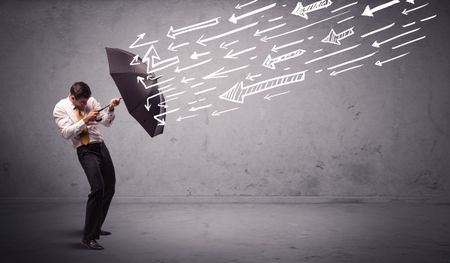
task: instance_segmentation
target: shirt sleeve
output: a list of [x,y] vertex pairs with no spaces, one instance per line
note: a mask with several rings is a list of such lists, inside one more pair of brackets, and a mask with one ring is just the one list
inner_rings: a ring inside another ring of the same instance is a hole
[[[115,114],[113,109],[113,111],[108,110],[110,109],[108,108],[102,111],[97,115],[97,119],[101,119],[100,123],[105,126],[109,128],[112,124],[115,118]],[[95,110],[99,110],[102,108],[100,104],[96,99],[92,97],[93,103],[93,107]]]
[[80,120],[74,123],[70,118],[66,111],[65,110],[62,106],[63,105],[56,105],[53,112],[53,115],[55,122],[57,125],[61,134],[64,139],[71,139],[76,136],[80,134],[86,126],[86,125],[83,120]]

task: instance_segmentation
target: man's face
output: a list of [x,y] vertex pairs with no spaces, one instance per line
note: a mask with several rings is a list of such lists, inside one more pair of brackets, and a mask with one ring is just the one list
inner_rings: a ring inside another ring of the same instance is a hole
[[84,98],[76,99],[75,96],[71,95],[70,94],[70,98],[72,102],[77,108],[82,109],[84,108],[87,103],[88,99],[89,98]]

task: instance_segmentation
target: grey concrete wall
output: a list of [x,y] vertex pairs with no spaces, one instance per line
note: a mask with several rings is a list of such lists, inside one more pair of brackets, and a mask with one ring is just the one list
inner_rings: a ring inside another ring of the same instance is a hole
[[[277,1],[277,7],[261,14],[249,17],[235,25],[226,20],[232,13],[241,14],[272,3],[268,1],[260,1],[240,10],[235,9],[236,1],[0,1],[0,20],[2,36],[0,43],[1,62],[0,144],[0,197],[84,197],[90,190],[73,147],[59,135],[52,117],[52,110],[58,100],[68,95],[70,84],[81,79],[91,86],[94,96],[103,104],[120,95],[109,74],[104,47],[117,47],[144,55],[146,48],[132,50],[127,47],[144,31],[149,39],[160,39],[156,46],[163,58],[175,55],[166,48],[172,42],[166,36],[169,26],[182,27],[220,16],[222,20],[218,26],[178,37],[175,43],[193,42],[177,51],[182,67],[194,63],[188,58],[194,52],[209,52],[214,61],[206,66],[193,68],[188,74],[174,74],[173,68],[161,71],[165,78],[188,76],[199,78],[222,67],[231,68],[250,63],[249,69],[229,74],[228,78],[209,80],[205,87],[218,87],[208,95],[208,102],[214,106],[197,112],[200,116],[177,122],[176,117],[190,114],[188,103],[196,98],[190,93],[173,102],[168,109],[181,108],[179,114],[168,115],[164,134],[151,139],[121,104],[117,109],[115,124],[110,128],[102,129],[115,164],[117,180],[116,196],[207,195],[358,196],[386,196],[449,197],[450,147],[450,82],[448,35],[450,20],[448,0],[430,1],[430,5],[407,16],[399,14],[403,9],[415,7],[404,2],[377,13],[374,18],[361,17],[366,1],[347,9],[356,17],[339,25],[335,22],[348,16],[315,26],[266,44],[253,36],[254,29],[213,41],[204,47],[194,43],[200,35],[211,36],[260,20],[260,31],[276,23],[268,23],[267,19],[283,15],[287,26],[277,32],[283,32],[331,16],[329,10],[353,1],[335,1],[334,6],[311,15],[308,20],[290,14],[297,1]],[[248,73],[263,73],[261,80],[308,68],[305,81],[247,98],[242,106],[217,97],[239,81],[244,80]],[[378,50],[369,45],[375,40],[382,40],[420,26],[420,33],[403,38],[397,44],[426,34],[427,38],[393,52],[388,45],[373,57],[364,61],[363,67],[332,77],[325,68]],[[296,47],[307,50],[304,56],[286,62],[274,71],[260,66],[274,44],[280,45],[310,36],[315,36]],[[236,60],[223,60],[225,50],[218,47],[222,41],[241,40],[232,47],[237,51],[256,45],[258,58],[250,61],[247,54]],[[339,31],[355,26],[355,35],[343,41],[342,47],[321,44],[320,40],[333,28]],[[304,61],[360,43],[362,47],[306,66]],[[395,29],[362,39],[360,35],[396,21]],[[407,56],[379,67],[373,65],[377,59],[386,59],[410,51]],[[212,111],[229,109],[237,106],[241,108],[217,117],[211,115]],[[285,91],[291,92],[267,101],[263,96]],[[435,14],[439,16],[424,23],[418,20]],[[400,26],[415,20],[417,25],[405,28]],[[387,1],[368,1],[373,7]],[[324,48],[322,53],[312,53],[319,48]],[[427,3],[417,0],[415,6]],[[325,70],[321,73],[314,72],[321,68]],[[180,85],[179,90],[190,90]]]

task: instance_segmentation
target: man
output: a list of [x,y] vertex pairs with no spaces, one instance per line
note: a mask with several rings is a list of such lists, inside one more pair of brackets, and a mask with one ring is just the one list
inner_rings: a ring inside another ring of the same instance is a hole
[[88,85],[83,82],[75,82],[70,89],[70,95],[57,103],[53,111],[53,116],[56,123],[63,138],[71,141],[73,145],[76,149],[79,161],[87,177],[90,187],[90,193],[88,196],[83,237],[81,242],[87,248],[99,250],[104,249],[96,240],[100,238],[100,235],[108,235],[112,233],[100,229],[106,217],[115,190],[115,170],[108,149],[103,141],[103,137],[98,128],[100,123],[107,127],[111,126],[115,117],[114,107],[120,104],[120,98],[115,98],[110,101],[108,109],[100,111],[101,107],[95,98],[91,96],[91,91]]

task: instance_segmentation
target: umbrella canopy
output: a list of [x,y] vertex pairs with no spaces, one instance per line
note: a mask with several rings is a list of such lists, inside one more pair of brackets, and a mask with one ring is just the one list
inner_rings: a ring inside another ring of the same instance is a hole
[[[163,133],[164,126],[154,117],[165,113],[165,107],[160,107],[161,103],[164,104],[165,100],[162,94],[157,95],[159,92],[159,88],[156,84],[157,80],[151,77],[155,75],[150,75],[150,79],[147,79],[147,65],[142,62],[141,58],[138,58],[139,64],[135,65],[130,65],[136,55],[127,51],[116,48],[106,48],[106,51],[109,64],[110,74],[115,82],[124,101],[128,111],[140,124],[148,133],[152,137]],[[164,124],[165,119],[165,115],[158,117]],[[147,90],[142,83],[143,81],[146,86],[155,85]],[[143,78],[140,82],[138,77]]]

